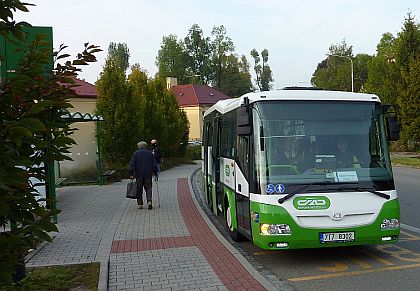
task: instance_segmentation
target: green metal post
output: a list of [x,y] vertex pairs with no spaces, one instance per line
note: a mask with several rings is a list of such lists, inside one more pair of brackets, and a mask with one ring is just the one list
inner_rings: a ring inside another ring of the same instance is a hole
[[[56,189],[55,180],[54,161],[46,161],[44,162],[44,166],[46,181],[45,179],[46,195],[46,206],[48,210],[54,211],[57,209],[56,206]],[[48,141],[48,142],[52,140],[52,137],[50,133],[45,135],[44,139]],[[57,224],[57,214],[52,215],[52,221]]]
[[[56,191],[55,178],[54,161],[52,162],[47,164],[48,170],[48,174],[47,179],[48,177],[48,183],[47,187],[50,194],[50,209],[51,211],[55,211],[57,209],[56,204]],[[52,217],[53,222],[57,224],[57,214],[54,214]]]

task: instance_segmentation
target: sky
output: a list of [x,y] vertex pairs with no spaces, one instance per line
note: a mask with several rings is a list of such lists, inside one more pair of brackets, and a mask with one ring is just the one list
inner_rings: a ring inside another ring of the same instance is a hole
[[296,85],[308,85],[318,63],[323,60],[330,46],[344,41],[352,46],[354,55],[360,53],[375,54],[377,45],[383,33],[389,32],[396,36],[401,30],[405,18],[410,10],[417,23],[420,17],[420,0],[354,0],[350,1],[330,0],[202,0],[113,0],[25,0],[37,6],[29,7],[30,12],[16,14],[15,20],[28,22],[35,26],[52,26],[54,47],[56,50],[62,43],[69,46],[65,52],[73,55],[82,50],[85,42],[101,46],[104,51],[96,55],[99,61],[84,68],[79,77],[93,84],[98,79],[106,58],[109,42],[126,43],[130,53],[130,64],[139,63],[152,78],[157,70],[155,61],[162,42],[162,37],[173,33],[180,39],[186,37],[191,26],[196,23],[201,27],[205,36],[211,37],[212,27],[223,25],[235,46],[235,52],[239,55],[245,54],[252,65],[254,62],[249,52],[254,48],[260,52],[266,48],[269,53],[269,64],[273,73],[273,89]]

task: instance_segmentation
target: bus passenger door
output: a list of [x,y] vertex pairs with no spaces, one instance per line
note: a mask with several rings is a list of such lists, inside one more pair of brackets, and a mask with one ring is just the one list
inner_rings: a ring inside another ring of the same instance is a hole
[[249,144],[250,136],[238,136],[238,143],[237,147],[238,149],[237,162],[235,166],[236,186],[236,195],[235,195],[237,215],[238,229],[249,239],[251,239],[251,226],[250,209],[249,188],[250,166],[250,148]]
[[212,161],[213,163],[212,154],[212,139],[213,127],[209,121],[205,126],[205,132],[204,130],[205,135],[203,147],[204,155],[204,180],[205,178],[204,184],[204,188],[206,199],[207,204],[208,204],[210,209],[212,209],[212,177],[211,179],[212,171]]
[[222,117],[218,116],[214,119],[213,136],[213,143],[212,152],[213,160],[212,164],[213,168],[213,179],[215,187],[215,199],[214,203],[213,208],[214,213],[218,215],[223,212],[222,206],[223,188],[220,181],[220,163],[223,161],[220,157],[220,146],[221,132],[222,128],[221,125]]
[[223,213],[223,186],[221,181],[221,177],[222,173],[220,172],[223,167],[223,159],[221,158],[220,145],[221,147],[222,125],[222,118],[220,115],[216,120],[215,124],[217,124],[216,129],[216,133],[215,135],[217,139],[216,144],[216,156],[217,158],[215,162],[216,164],[216,202],[217,214]]

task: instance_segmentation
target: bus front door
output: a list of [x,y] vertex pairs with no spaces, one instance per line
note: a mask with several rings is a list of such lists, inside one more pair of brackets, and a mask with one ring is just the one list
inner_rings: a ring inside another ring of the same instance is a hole
[[250,207],[249,190],[250,168],[250,151],[249,136],[240,136],[238,139],[238,173],[236,173],[236,199],[235,197],[236,202],[237,216],[238,230],[243,234],[249,239],[251,239],[251,228]]

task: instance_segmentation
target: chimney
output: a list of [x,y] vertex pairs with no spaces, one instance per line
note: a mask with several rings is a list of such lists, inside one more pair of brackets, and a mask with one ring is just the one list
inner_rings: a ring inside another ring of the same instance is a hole
[[177,78],[171,77],[166,77],[166,86],[168,90],[174,86],[177,86]]

